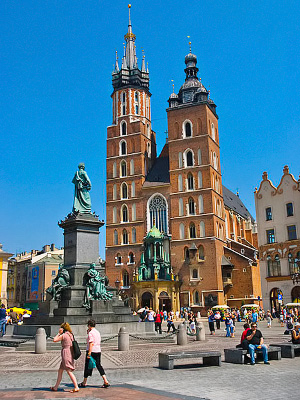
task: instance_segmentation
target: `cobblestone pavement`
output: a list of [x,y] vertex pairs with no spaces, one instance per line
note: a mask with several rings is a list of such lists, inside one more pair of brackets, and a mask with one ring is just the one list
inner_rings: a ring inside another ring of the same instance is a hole
[[[193,349],[197,348],[223,351],[224,348],[233,347],[240,341],[241,324],[237,324],[236,338],[226,338],[223,329],[216,332],[216,336],[208,336],[205,342],[191,342],[184,347],[173,344],[152,344],[148,342],[134,343],[129,352],[116,352],[115,345],[103,344],[103,363],[112,386],[107,389],[99,389],[100,379],[97,370],[89,381],[91,388],[83,389],[76,395],[61,391],[53,394],[46,389],[55,383],[56,375],[56,370],[60,362],[60,355],[58,351],[53,351],[43,355],[28,353],[17,352],[13,349],[0,348],[0,399],[10,398],[17,399],[67,398],[72,397],[90,399],[111,399],[116,397],[120,400],[135,399],[144,400],[164,400],[169,398],[181,400],[205,399],[210,400],[249,400],[249,398],[267,400],[275,400],[285,398],[291,400],[298,400],[300,391],[300,357],[278,361],[271,361],[270,367],[259,362],[256,366],[230,364],[223,362],[221,367],[204,367],[197,365],[192,365],[191,359],[179,366],[175,364],[174,370],[166,371],[157,368],[158,352],[166,349],[181,350],[185,348]],[[259,327],[264,334],[266,343],[286,341],[290,338],[282,335],[283,329],[276,324],[270,329],[266,329],[266,325],[263,321]],[[76,376],[80,382],[82,378],[83,356],[76,369]],[[62,388],[70,390],[71,386],[68,377],[64,374]]]

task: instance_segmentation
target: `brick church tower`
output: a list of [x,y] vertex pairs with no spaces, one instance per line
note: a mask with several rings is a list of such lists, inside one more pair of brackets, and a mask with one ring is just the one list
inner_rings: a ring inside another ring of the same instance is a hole
[[145,210],[142,192],[142,186],[156,156],[156,145],[155,134],[151,128],[151,108],[149,86],[149,73],[144,54],[140,68],[138,64],[135,42],[137,36],[133,35],[129,7],[129,18],[128,31],[124,38],[126,42],[124,53],[120,67],[117,54],[116,61],[112,77],[113,91],[112,95],[113,105],[113,124],[107,128],[107,200],[106,213],[107,217],[106,232],[106,264],[111,267],[109,273],[111,284],[120,281],[121,285],[127,287],[129,278],[133,273],[136,262],[141,256],[141,245],[145,232]]
[[[184,277],[181,289],[181,303],[188,304],[210,303],[207,294],[220,304],[224,303],[222,273],[222,259],[225,235],[222,190],[222,180],[220,168],[220,156],[218,130],[218,117],[216,113],[216,105],[209,97],[209,93],[198,78],[197,57],[190,52],[185,58],[185,67],[186,78],[178,94],[172,93],[169,99],[168,118],[168,137],[170,172],[170,221],[172,237],[171,248],[171,259],[174,270]],[[192,299],[183,298],[192,295],[196,298]]]

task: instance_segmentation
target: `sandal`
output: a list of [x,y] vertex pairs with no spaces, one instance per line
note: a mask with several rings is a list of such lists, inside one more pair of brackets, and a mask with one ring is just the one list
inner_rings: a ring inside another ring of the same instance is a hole
[[74,389],[70,390],[70,393],[74,393],[79,392],[79,389]]
[[100,387],[103,388],[107,388],[111,385],[109,383],[105,383]]
[[55,387],[50,387],[50,390],[54,392],[57,392],[59,390],[55,389],[53,388]]
[[79,382],[79,386],[78,384],[79,388],[84,388],[88,385],[84,384],[83,383],[82,381],[80,384]]

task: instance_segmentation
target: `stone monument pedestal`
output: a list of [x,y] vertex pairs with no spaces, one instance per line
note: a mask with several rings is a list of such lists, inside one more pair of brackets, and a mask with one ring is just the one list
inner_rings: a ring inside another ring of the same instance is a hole
[[101,276],[105,276],[105,270],[104,265],[99,263],[99,228],[104,225],[104,222],[99,220],[97,216],[93,214],[71,213],[63,220],[58,223],[60,227],[64,229],[64,269],[68,271],[70,279],[70,285],[62,289],[60,299],[57,301],[48,299],[36,316],[29,319],[18,330],[18,334],[35,334],[37,327],[43,326],[47,334],[52,336],[56,334],[61,323],[66,322],[70,324],[75,335],[84,337],[86,334],[86,324],[89,319],[94,319],[99,327],[102,335],[106,335],[117,334],[122,326],[126,326],[127,332],[134,332],[145,333],[146,330],[152,332],[154,331],[154,324],[138,324],[139,316],[132,316],[131,309],[120,300],[116,289],[106,286],[107,291],[113,294],[111,300],[90,300],[91,307],[87,308],[83,306],[85,299],[87,278],[87,273],[91,264],[95,263],[95,270],[99,272]]

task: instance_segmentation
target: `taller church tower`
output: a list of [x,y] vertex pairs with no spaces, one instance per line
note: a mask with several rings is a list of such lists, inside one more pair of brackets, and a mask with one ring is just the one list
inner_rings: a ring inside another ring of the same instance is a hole
[[145,220],[146,207],[143,202],[142,191],[142,186],[151,167],[156,157],[156,139],[151,127],[151,108],[149,86],[149,73],[144,54],[140,67],[138,63],[135,43],[136,37],[132,30],[129,4],[129,16],[128,31],[124,37],[126,44],[124,48],[124,54],[120,63],[116,53],[116,61],[112,77],[113,91],[112,95],[113,105],[113,124],[107,128],[107,201],[106,214],[107,218],[106,229],[106,263],[109,269],[109,276],[112,284],[119,281],[122,286],[128,287],[137,263],[141,256],[141,245],[146,231]]
[[220,154],[218,128],[218,117],[216,113],[216,106],[210,98],[209,93],[198,78],[197,57],[192,53],[190,47],[190,52],[185,58],[185,82],[181,87],[178,94],[172,93],[169,99],[168,118],[168,137],[170,172],[170,224],[172,237],[171,246],[171,264],[175,272],[179,274],[183,282],[181,288],[181,305],[196,304],[209,305],[214,303],[223,304],[224,300],[222,273],[222,257],[224,253],[225,236],[224,217],[224,207],[222,193],[222,181],[220,167]]

